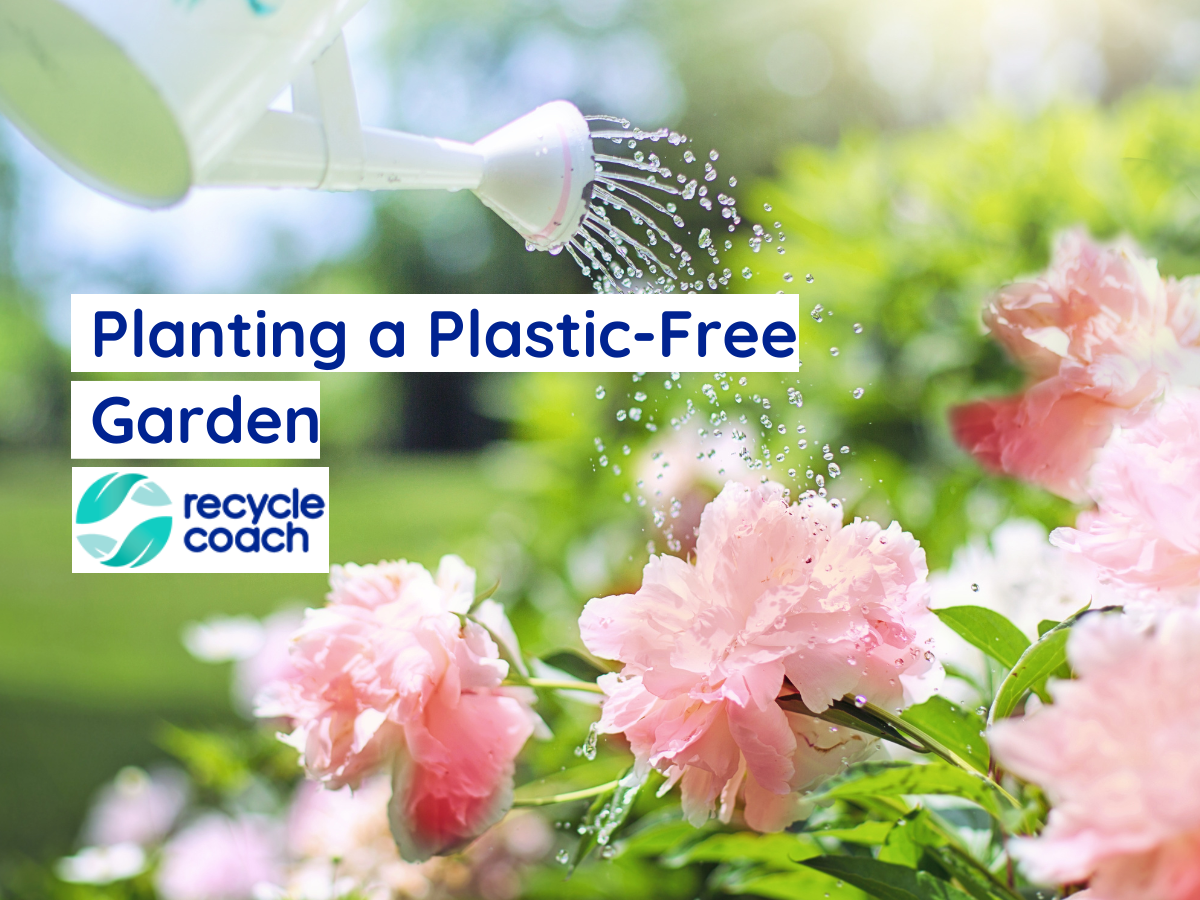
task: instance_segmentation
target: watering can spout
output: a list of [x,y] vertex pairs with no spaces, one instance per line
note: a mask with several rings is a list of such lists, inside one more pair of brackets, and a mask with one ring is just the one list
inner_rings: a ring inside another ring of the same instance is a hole
[[594,168],[592,145],[586,120],[574,105],[558,100],[533,111],[472,144],[373,128],[356,129],[358,140],[349,153],[338,153],[339,138],[322,119],[312,115],[269,111],[232,152],[200,181],[207,186],[265,186],[336,190],[391,190],[416,189],[471,190],[533,246],[546,250],[564,243],[576,232],[584,215]]

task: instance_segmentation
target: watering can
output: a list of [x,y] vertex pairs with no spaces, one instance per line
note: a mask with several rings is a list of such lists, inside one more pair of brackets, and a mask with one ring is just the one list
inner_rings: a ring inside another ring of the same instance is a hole
[[[587,205],[595,165],[587,121],[568,101],[550,102],[472,144],[361,126],[342,26],[367,0],[4,0],[0,7],[0,109],[38,148],[74,177],[109,196],[152,209],[180,202],[193,186],[289,187],[328,190],[471,189],[529,242],[542,250],[560,246],[576,231]],[[293,112],[267,109],[274,99],[291,86]]]

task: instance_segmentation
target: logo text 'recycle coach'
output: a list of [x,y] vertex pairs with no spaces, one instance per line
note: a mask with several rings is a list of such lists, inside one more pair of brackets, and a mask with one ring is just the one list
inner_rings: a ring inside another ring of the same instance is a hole
[[293,467],[149,467],[131,471],[78,467],[73,469],[73,572],[328,572],[328,468],[297,466]]

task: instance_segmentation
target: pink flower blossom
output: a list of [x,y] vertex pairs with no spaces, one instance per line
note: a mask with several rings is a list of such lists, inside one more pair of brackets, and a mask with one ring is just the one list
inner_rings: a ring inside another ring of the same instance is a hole
[[163,848],[161,861],[156,876],[156,887],[164,900],[252,900],[264,887],[277,886],[283,878],[282,837],[276,824],[268,820],[247,816],[232,819],[220,814],[210,813],[198,819],[171,839]]
[[798,792],[869,752],[873,745],[863,735],[781,709],[776,702],[788,679],[811,710],[820,711],[849,693],[890,709],[928,696],[941,676],[927,639],[936,621],[928,611],[924,550],[894,522],[886,531],[876,523],[858,521],[843,527],[840,507],[815,496],[789,507],[782,486],[767,483],[754,489],[730,482],[702,514],[694,565],[672,556],[651,557],[638,593],[592,599],[579,621],[584,644],[597,656],[626,663],[621,673],[601,676],[606,695],[599,731],[625,734],[641,768],[655,767],[681,783],[684,812],[697,825],[715,811],[728,822],[739,793],[744,797],[746,824],[759,831],[780,830],[805,813]]
[[189,792],[188,778],[176,769],[160,769],[149,774],[137,767],[127,767],[119,772],[115,779],[101,790],[88,813],[82,836],[84,843],[101,847],[127,843],[146,846],[156,843],[168,833],[186,804]]
[[1148,630],[1127,616],[1091,616],[1074,628],[1067,651],[1078,680],[1056,682],[1050,687],[1055,702],[1020,720],[1006,720],[993,727],[990,737],[998,762],[1016,775],[1044,787],[1053,805],[1046,828],[1039,837],[1013,840],[1011,849],[1033,881],[1062,884],[1090,881],[1090,900],[1196,900],[1200,895],[1200,760],[1195,751],[1200,739],[1200,609],[1184,608],[1161,612]]
[[235,706],[241,711],[249,712],[254,709],[259,693],[270,684],[293,677],[296,673],[290,655],[291,637],[302,624],[303,614],[299,609],[288,608],[279,610],[262,620],[262,644],[254,654],[235,662],[232,689]]
[[1172,392],[1148,420],[1118,433],[1100,453],[1091,476],[1091,493],[1099,506],[1080,515],[1075,529],[1059,528],[1051,535],[1052,543],[1093,563],[1102,577],[1143,601],[1195,598],[1200,584],[1200,390],[1185,389]]
[[[290,718],[296,725],[289,739],[301,752],[308,774],[331,788],[358,784],[364,776],[388,767],[392,773],[393,797],[390,812],[392,832],[405,860],[417,861],[461,847],[499,819],[510,807],[515,757],[538,724],[531,690],[501,687],[509,669],[487,627],[461,617],[473,603],[475,574],[459,557],[443,557],[436,578],[419,565],[404,561],[333,568],[328,607],[309,611],[291,649],[296,675],[265,690],[258,711],[260,716]],[[504,619],[499,605],[487,600],[478,615]]]
[[[1103,249],[1077,230],[1060,238],[1047,273],[1032,281],[1015,283],[999,292],[983,315],[992,333],[1030,374],[1034,383],[1020,395],[961,406],[950,414],[955,439],[990,469],[1037,483],[1070,499],[1083,499],[1085,478],[1094,450],[1103,445],[1115,426],[1133,421],[1165,388],[1169,370],[1179,363],[1179,344],[1167,321],[1170,306],[1166,288],[1154,260],[1145,258],[1127,241]],[[1186,319],[1183,303],[1176,318],[1181,329]]]
[[365,779],[357,790],[346,787],[336,790],[323,789],[309,780],[298,786],[287,820],[287,845],[293,863],[287,879],[287,895],[308,898],[340,897],[351,893],[367,897],[424,896],[431,893],[435,862],[407,863],[400,859],[389,829],[388,809],[391,792],[390,779],[384,774]]

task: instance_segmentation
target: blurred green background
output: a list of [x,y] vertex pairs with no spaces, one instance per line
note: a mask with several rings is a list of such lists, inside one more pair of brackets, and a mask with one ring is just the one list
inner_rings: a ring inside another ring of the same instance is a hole
[[[828,469],[821,448],[831,444],[843,471],[828,487],[855,514],[902,521],[941,567],[961,541],[1018,512],[1054,525],[1071,519],[1072,509],[1038,491],[985,477],[948,440],[947,405],[1017,387],[1020,377],[981,332],[979,306],[997,285],[1044,266],[1056,233],[1081,224],[1100,238],[1131,233],[1170,275],[1200,272],[1200,98],[1190,86],[1200,65],[1200,22],[1183,3],[1083,2],[761,2],[749,7],[696,0],[527,0],[506,4],[372,1],[348,34],[367,122],[470,140],[542,101],[566,95],[584,108],[684,130],[698,150],[720,148],[722,175],[737,174],[739,198],[782,243],[752,251],[741,232],[725,264],[754,273],[734,289],[800,293],[803,366],[796,377],[729,376],[399,376],[336,374],[322,378],[324,465],[331,465],[331,554],[336,561],[405,557],[433,565],[443,552],[461,553],[500,594],[533,654],[575,644],[574,615],[590,596],[631,582],[650,551],[667,545],[652,516],[670,503],[643,484],[656,448],[682,466],[688,451],[670,445],[671,421],[698,410],[680,433],[695,432],[715,409],[700,388],[712,382],[731,416],[767,400],[788,438],[760,427],[757,407],[747,426],[776,477],[801,490]],[[6,126],[0,144],[0,579],[0,859],[47,859],[71,850],[90,795],[122,766],[163,757],[153,738],[158,724],[232,724],[227,671],[193,661],[178,640],[183,624],[216,613],[267,613],[287,603],[319,603],[325,590],[321,576],[94,576],[69,574],[68,368],[64,323],[70,291],[512,292],[590,290],[568,258],[536,254],[471,196],[300,196],[267,192],[200,195],[168,213],[135,212],[77,187]],[[657,433],[617,412],[638,404],[662,427]],[[808,448],[795,450],[796,425],[805,425]],[[788,404],[789,387],[803,393],[803,407]]]

